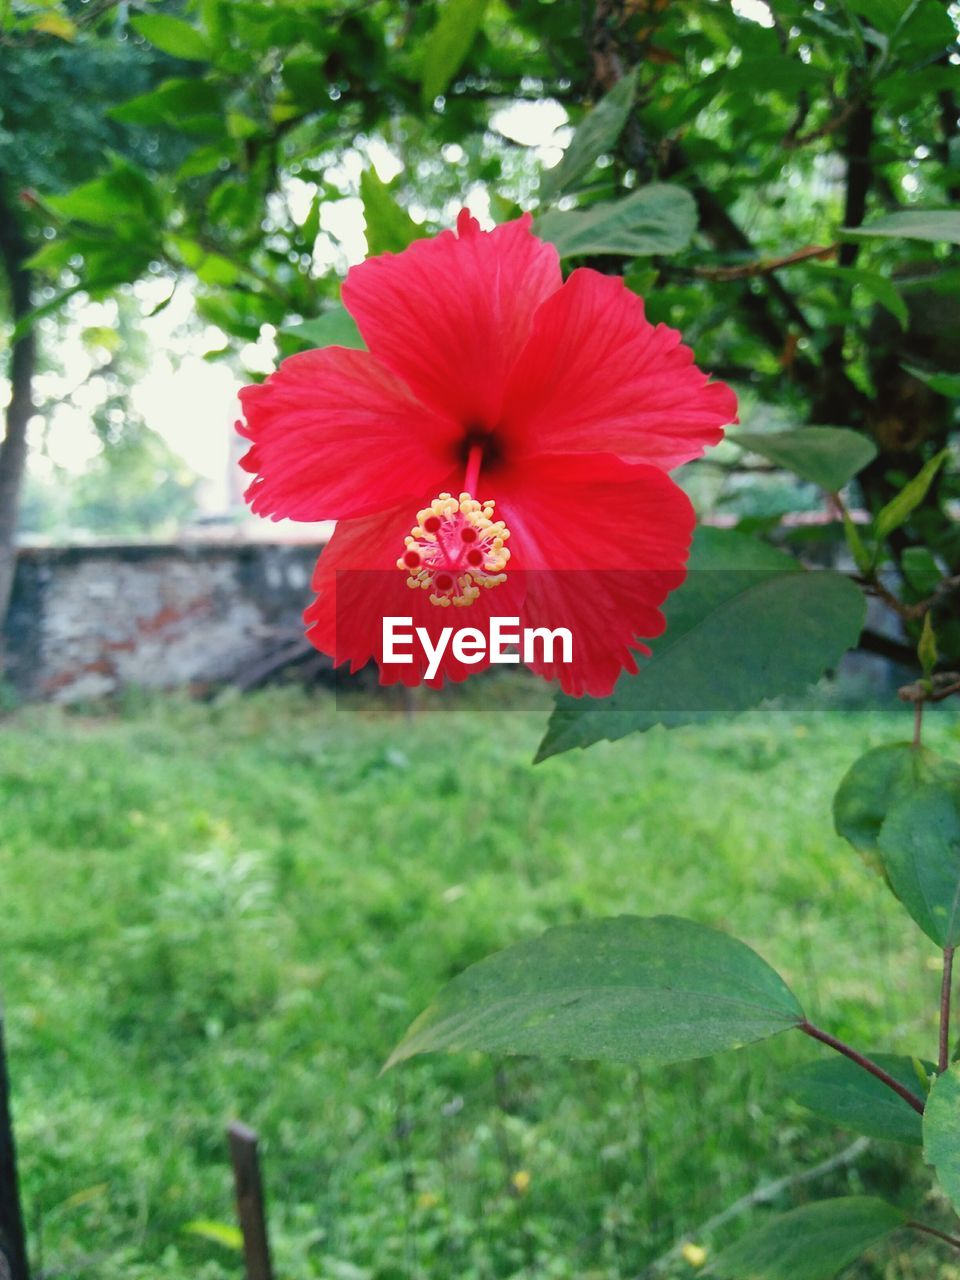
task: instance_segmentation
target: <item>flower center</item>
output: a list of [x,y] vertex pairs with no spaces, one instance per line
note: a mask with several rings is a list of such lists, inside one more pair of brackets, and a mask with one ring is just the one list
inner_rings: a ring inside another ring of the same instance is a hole
[[494,501],[479,502],[465,491],[457,499],[445,492],[417,514],[417,523],[405,540],[404,554],[397,561],[397,567],[407,573],[407,584],[410,588],[428,591],[431,603],[445,607],[470,605],[480,595],[480,589],[496,586],[506,580],[505,568],[511,552],[504,545],[510,534],[503,522],[493,520]]

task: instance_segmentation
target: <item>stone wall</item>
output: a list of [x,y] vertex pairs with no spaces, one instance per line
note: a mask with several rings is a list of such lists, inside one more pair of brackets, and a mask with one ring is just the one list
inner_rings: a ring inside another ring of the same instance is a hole
[[24,548],[19,555],[12,602],[5,629],[7,677],[20,697],[68,702],[103,696],[130,686],[167,688],[203,686],[233,679],[302,633],[301,614],[310,599],[310,578],[319,547],[302,545],[191,543],[179,545],[86,546],[50,549]]

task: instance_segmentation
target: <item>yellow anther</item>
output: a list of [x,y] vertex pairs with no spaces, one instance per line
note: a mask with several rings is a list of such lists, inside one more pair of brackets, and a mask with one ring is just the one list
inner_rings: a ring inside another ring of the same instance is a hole
[[417,523],[404,540],[404,553],[397,561],[397,567],[405,573],[408,587],[429,591],[431,602],[442,607],[466,607],[479,597],[481,587],[489,588],[505,581],[504,570],[511,555],[503,544],[510,534],[502,520],[493,521],[494,500],[480,502],[464,491],[456,498],[444,492],[417,513]]

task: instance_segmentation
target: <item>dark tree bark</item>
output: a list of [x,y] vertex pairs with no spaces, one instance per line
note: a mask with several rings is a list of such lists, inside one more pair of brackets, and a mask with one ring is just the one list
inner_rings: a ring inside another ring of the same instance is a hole
[[[33,329],[27,329],[18,336],[12,347],[9,372],[12,396],[6,411],[4,439],[0,445],[0,673],[3,667],[2,625],[6,615],[12,590],[16,559],[15,537],[27,457],[27,427],[33,412],[33,381],[36,365],[36,344]],[[25,265],[32,251],[18,220],[10,191],[6,188],[0,174],[0,257],[6,278],[12,321],[18,325],[29,313],[32,306],[32,275]]]
[[10,1095],[6,1062],[3,1021],[0,1015],[0,1276],[5,1280],[30,1280],[24,1227],[19,1195],[16,1154],[10,1105]]

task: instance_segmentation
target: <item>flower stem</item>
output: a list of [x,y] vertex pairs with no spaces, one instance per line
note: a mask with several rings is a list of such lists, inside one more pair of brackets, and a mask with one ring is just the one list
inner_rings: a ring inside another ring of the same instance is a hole
[[805,1020],[798,1026],[801,1031],[847,1057],[863,1069],[874,1076],[896,1093],[919,1114],[923,1114],[924,1108],[923,1100],[903,1085],[876,1063],[858,1052],[854,1048]]
[[960,1238],[955,1237],[922,1223],[913,1220],[909,1220],[904,1224],[912,1229],[939,1239],[951,1245],[956,1249],[960,1249]]
[[483,450],[481,444],[474,444],[469,448],[464,481],[464,491],[473,497],[478,498],[477,489]]
[[915,712],[913,742],[914,748],[920,748],[921,744],[923,712],[924,704],[923,699],[918,699],[915,703]]
[[938,1069],[941,1074],[949,1067],[949,1037],[952,971],[954,951],[954,946],[944,947],[943,958],[943,972],[940,1002],[939,1046]]

